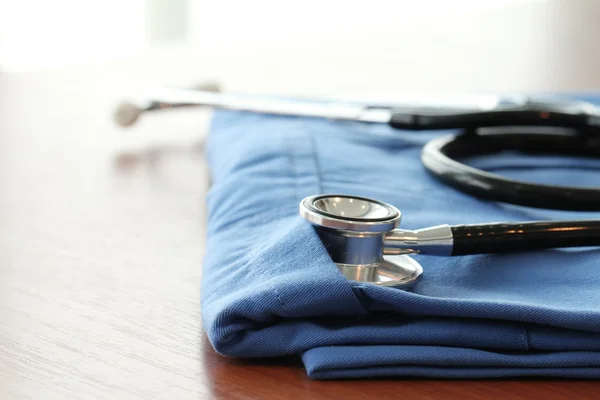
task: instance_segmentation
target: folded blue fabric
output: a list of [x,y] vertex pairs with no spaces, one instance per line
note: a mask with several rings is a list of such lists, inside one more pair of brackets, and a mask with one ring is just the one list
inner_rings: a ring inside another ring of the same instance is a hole
[[[600,378],[600,250],[593,248],[454,257],[417,257],[426,272],[412,292],[348,281],[338,271],[311,226],[298,216],[298,203],[306,196],[324,193],[348,194],[375,198],[393,204],[403,212],[402,226],[411,229],[444,223],[450,224],[576,218],[600,218],[600,213],[578,213],[534,209],[482,201],[442,185],[426,173],[418,158],[423,143],[442,132],[402,132],[380,125],[216,111],[206,149],[213,183],[208,196],[208,236],[201,291],[203,324],[212,345],[221,354],[238,357],[273,357],[300,353],[309,376],[317,379],[404,376],[447,378],[479,378],[529,376]],[[504,155],[468,160],[474,165],[522,179],[540,182],[600,186],[600,160]]]

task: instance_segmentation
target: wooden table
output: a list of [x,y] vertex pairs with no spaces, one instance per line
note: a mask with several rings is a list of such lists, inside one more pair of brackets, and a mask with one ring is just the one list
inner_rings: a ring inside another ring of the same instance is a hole
[[600,383],[590,382],[526,380],[496,381],[426,381],[420,380],[310,381],[298,359],[242,361],[217,356],[205,337],[201,325],[199,295],[205,218],[204,197],[208,183],[201,138],[208,116],[201,112],[168,114],[143,119],[131,132],[122,132],[113,125],[109,116],[122,91],[134,90],[130,73],[108,75],[101,67],[82,72],[0,75],[0,399],[148,399],[249,398],[353,398],[454,399],[599,398]]

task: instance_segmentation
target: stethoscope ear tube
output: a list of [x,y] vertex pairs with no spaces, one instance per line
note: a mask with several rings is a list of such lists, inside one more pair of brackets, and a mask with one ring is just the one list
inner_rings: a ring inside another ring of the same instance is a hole
[[586,113],[580,113],[553,111],[548,111],[551,104],[527,104],[506,109],[462,111],[451,112],[442,110],[426,110],[422,111],[416,110],[393,109],[389,123],[392,128],[398,129],[421,130],[435,130],[486,127],[529,126],[564,127],[575,129],[588,129],[592,126],[599,127],[600,119],[593,119]]
[[528,153],[574,155],[589,157],[600,157],[600,141],[597,136],[585,134],[529,133],[492,133],[483,135],[474,134],[448,135],[433,139],[424,146],[421,153],[421,159],[424,166],[433,177],[461,191],[483,199],[539,208],[574,211],[600,211],[600,189],[594,188],[546,185],[514,180],[466,165],[456,160],[464,157],[494,154],[502,151],[511,150]]
[[452,226],[453,243],[452,256],[538,250],[542,249],[591,246],[600,246],[600,221],[592,220],[581,220],[579,221],[549,221],[510,223],[500,223]]

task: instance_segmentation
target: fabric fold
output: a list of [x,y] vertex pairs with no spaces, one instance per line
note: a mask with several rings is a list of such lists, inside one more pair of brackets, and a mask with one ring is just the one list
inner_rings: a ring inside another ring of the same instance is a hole
[[368,347],[368,352],[363,348],[344,346],[312,349],[303,354],[303,359],[310,377],[317,379],[331,379],[385,376],[406,376],[436,378],[504,378],[526,376],[543,376],[561,378],[597,378],[600,371],[600,352],[569,352],[555,353],[507,354],[467,348],[420,346],[375,346]]

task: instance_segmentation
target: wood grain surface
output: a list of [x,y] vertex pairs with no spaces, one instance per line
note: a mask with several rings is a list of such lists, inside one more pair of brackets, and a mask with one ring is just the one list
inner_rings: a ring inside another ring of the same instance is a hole
[[380,380],[319,382],[309,380],[298,358],[270,360],[235,360],[216,355],[202,331],[199,298],[205,224],[204,196],[208,186],[207,170],[203,158],[202,137],[208,118],[204,112],[179,112],[146,118],[130,132],[122,132],[111,123],[111,111],[122,92],[136,89],[126,73],[109,75],[101,68],[77,72],[0,75],[0,399],[191,399],[208,398],[239,399],[340,398],[467,399],[599,398],[600,384],[594,382],[529,380],[469,381]]

